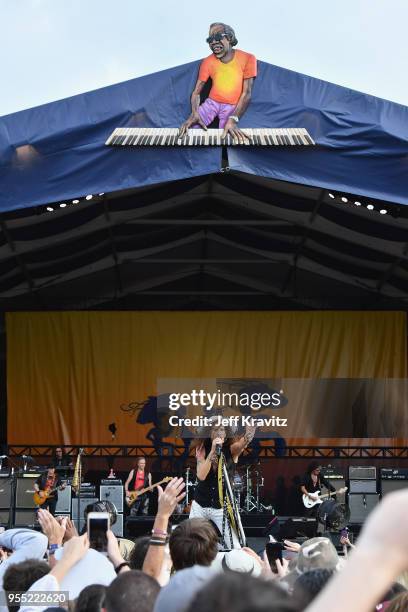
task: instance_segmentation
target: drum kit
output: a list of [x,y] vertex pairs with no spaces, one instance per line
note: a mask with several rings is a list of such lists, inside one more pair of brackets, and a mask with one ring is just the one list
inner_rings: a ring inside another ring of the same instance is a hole
[[[231,485],[238,509],[240,513],[261,512],[272,510],[272,506],[264,505],[261,500],[261,491],[264,486],[264,478],[258,469],[259,465],[249,465],[241,472],[236,469],[231,478]],[[184,500],[184,506],[182,511],[185,513],[190,511],[192,498],[194,497],[194,490],[197,485],[197,480],[193,481],[191,478],[191,468],[187,467],[185,475],[185,485],[186,496]]]

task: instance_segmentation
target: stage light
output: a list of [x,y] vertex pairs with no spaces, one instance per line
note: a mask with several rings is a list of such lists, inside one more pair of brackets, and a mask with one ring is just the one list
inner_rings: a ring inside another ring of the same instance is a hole
[[92,196],[94,195],[90,194],[86,196],[86,200],[90,200],[94,197]]
[[353,203],[357,206],[361,206],[361,202],[357,201],[356,201]]
[[330,193],[328,194],[330,198],[334,199],[335,197],[336,196],[332,193]]
[[72,199],[72,204],[78,204],[79,202],[79,200],[78,199],[74,199],[73,201]]
[[378,212],[381,212],[379,213],[383,215],[387,214],[387,210],[386,209],[382,209]]
[[47,206],[46,209],[47,211],[52,212],[54,211],[54,208],[50,206]]
[[100,195],[98,196],[102,196],[106,194],[103,192],[98,194]]
[[374,208],[375,207],[371,204],[368,204],[367,207],[368,210],[373,210]]
[[60,208],[64,208],[68,205],[66,203],[60,203]]
[[342,202],[347,203],[348,201],[348,199],[344,196],[341,198]]

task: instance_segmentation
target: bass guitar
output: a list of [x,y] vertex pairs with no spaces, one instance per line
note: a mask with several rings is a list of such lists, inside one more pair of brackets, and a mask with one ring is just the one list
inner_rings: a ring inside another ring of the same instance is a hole
[[173,478],[169,477],[165,477],[165,478],[158,482],[148,487],[134,491],[128,493],[126,497],[126,502],[129,508],[132,506],[141,495],[152,490],[163,483],[167,483],[168,482]]
[[347,491],[347,487],[343,487],[337,491],[334,491],[329,493],[323,494],[319,491],[312,494],[316,499],[311,499],[307,494],[303,494],[302,498],[304,506],[309,509],[315,506],[315,505],[322,504],[325,499],[335,495],[342,494]]

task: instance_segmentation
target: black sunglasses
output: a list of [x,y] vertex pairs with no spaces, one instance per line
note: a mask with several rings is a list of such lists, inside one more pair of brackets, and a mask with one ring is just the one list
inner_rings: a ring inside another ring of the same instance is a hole
[[213,42],[219,42],[223,39],[221,38],[227,37],[227,34],[224,32],[218,32],[214,34],[209,36],[206,40],[207,43],[210,44]]

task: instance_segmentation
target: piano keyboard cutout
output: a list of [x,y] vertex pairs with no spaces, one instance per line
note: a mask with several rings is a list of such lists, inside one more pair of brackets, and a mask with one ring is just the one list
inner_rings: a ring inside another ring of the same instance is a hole
[[178,128],[116,128],[104,144],[112,146],[220,146],[224,145],[233,146],[311,146],[316,144],[305,128],[268,128],[260,129],[242,128],[242,130],[250,139],[241,144],[228,135],[223,141],[221,137],[223,130],[219,129],[210,129],[206,131],[201,129],[190,129],[187,134],[182,140],[178,136],[179,132]]

